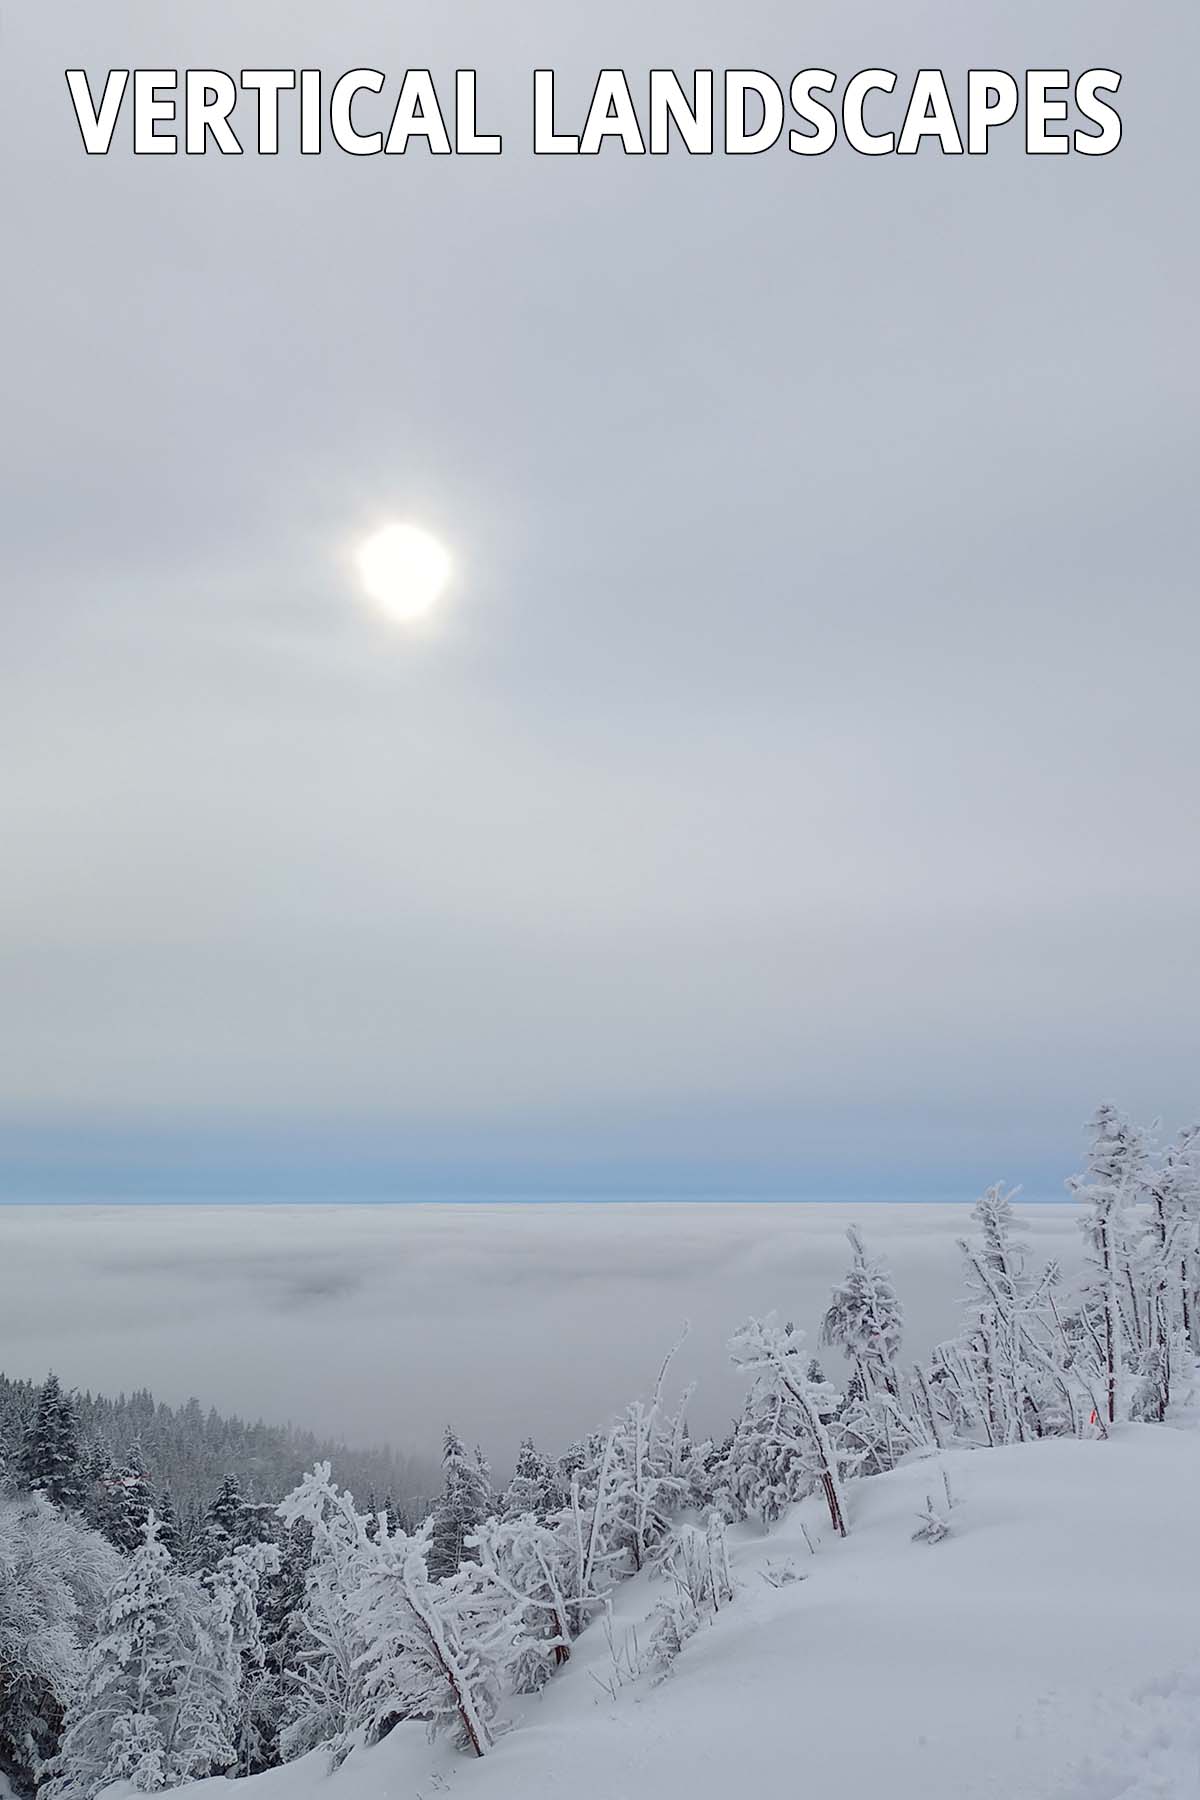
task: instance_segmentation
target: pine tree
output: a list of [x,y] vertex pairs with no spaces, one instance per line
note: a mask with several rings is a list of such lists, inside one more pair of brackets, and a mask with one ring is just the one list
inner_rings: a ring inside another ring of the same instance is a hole
[[[128,1554],[136,1550],[142,1538],[146,1521],[153,1509],[153,1498],[149,1476],[139,1447],[135,1443],[129,1464],[119,1470],[109,1463],[97,1480],[89,1495],[88,1508],[90,1521],[119,1549]],[[160,1531],[160,1539],[170,1551],[170,1545]]]
[[229,1633],[197,1583],[175,1574],[151,1513],[140,1545],[106,1595],[80,1689],[68,1710],[61,1748],[44,1791],[49,1800],[86,1800],[112,1783],[124,1780],[143,1793],[155,1792],[229,1768],[235,1757],[229,1729],[236,1701],[237,1673]]
[[274,1761],[282,1706],[281,1689],[270,1667],[261,1604],[267,1581],[280,1571],[280,1554],[277,1545],[258,1543],[225,1554],[207,1584],[223,1629],[227,1632],[238,1669],[238,1704],[233,1733],[237,1772],[243,1776],[257,1772]]
[[881,1390],[899,1398],[896,1362],[902,1342],[903,1314],[890,1271],[868,1257],[860,1232],[853,1225],[845,1232],[851,1246],[852,1264],[844,1279],[835,1287],[822,1323],[820,1339],[824,1345],[841,1347],[859,1372],[867,1396]]
[[544,1521],[564,1506],[566,1494],[551,1460],[537,1449],[532,1438],[526,1436],[519,1447],[514,1474],[503,1495],[500,1509],[502,1518],[515,1519],[530,1515]]
[[206,1515],[206,1534],[217,1557],[247,1540],[248,1534],[248,1510],[238,1478],[233,1474],[227,1473],[216,1496],[208,1508]]
[[432,1532],[429,1550],[430,1579],[442,1579],[454,1574],[468,1554],[467,1541],[492,1510],[489,1473],[479,1449],[472,1455],[452,1428],[447,1426],[444,1439],[443,1464],[444,1488],[431,1513]]
[[36,1408],[25,1433],[18,1468],[18,1476],[27,1488],[43,1492],[53,1504],[62,1508],[82,1512],[85,1504],[84,1473],[72,1398],[62,1390],[57,1377],[52,1372],[41,1389]]
[[164,1487],[159,1493],[155,1509],[159,1527],[159,1540],[174,1561],[180,1561],[182,1553],[182,1536],[173,1497],[169,1489]]

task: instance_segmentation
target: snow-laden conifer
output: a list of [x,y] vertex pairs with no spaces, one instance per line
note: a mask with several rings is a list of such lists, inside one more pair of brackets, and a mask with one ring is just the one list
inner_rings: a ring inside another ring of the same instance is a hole
[[513,1477],[504,1492],[500,1505],[500,1515],[506,1519],[518,1519],[530,1514],[543,1521],[561,1509],[568,1495],[553,1461],[537,1448],[532,1438],[526,1437],[519,1446]]
[[327,1461],[311,1470],[277,1510],[283,1522],[308,1539],[309,1555],[303,1594],[289,1639],[292,1657],[279,1737],[280,1753],[285,1762],[325,1745],[336,1765],[369,1730],[374,1708],[365,1691],[361,1658],[369,1646],[363,1634],[363,1615],[359,1597],[372,1544],[367,1521],[355,1508],[352,1495],[336,1487]]
[[0,1495],[0,1767],[28,1789],[55,1751],[64,1713],[77,1694],[83,1675],[86,1646],[92,1636],[99,1607],[120,1566],[116,1550],[77,1519],[56,1509],[41,1495]]
[[26,1488],[44,1493],[54,1505],[72,1510],[83,1511],[85,1499],[83,1463],[72,1397],[64,1391],[56,1375],[50,1372],[39,1394],[36,1406],[25,1433],[17,1469],[18,1477]]
[[233,1727],[236,1772],[245,1776],[266,1767],[273,1760],[282,1708],[278,1683],[268,1663],[268,1649],[261,1612],[261,1601],[266,1581],[280,1571],[280,1550],[275,1544],[258,1543],[227,1552],[206,1584],[222,1626],[226,1630],[237,1669],[237,1704]]
[[843,1537],[848,1534],[848,1513],[843,1475],[826,1420],[836,1398],[831,1389],[812,1380],[802,1350],[805,1334],[793,1328],[779,1326],[771,1319],[750,1319],[731,1340],[731,1352],[734,1363],[753,1376],[764,1407],[765,1447],[777,1447],[791,1458],[791,1470],[809,1486],[818,1486],[824,1495],[833,1528]]
[[443,1460],[443,1490],[432,1509],[429,1566],[431,1578],[441,1579],[454,1573],[470,1553],[467,1541],[493,1509],[489,1470],[479,1449],[472,1454],[452,1427],[447,1426],[444,1437]]
[[61,1747],[44,1790],[49,1800],[84,1800],[117,1781],[127,1781],[140,1792],[153,1793],[228,1768],[235,1759],[231,1731],[237,1696],[237,1668],[226,1624],[199,1583],[174,1571],[151,1514],[146,1524],[143,1541],[107,1593],[79,1689],[68,1711]]

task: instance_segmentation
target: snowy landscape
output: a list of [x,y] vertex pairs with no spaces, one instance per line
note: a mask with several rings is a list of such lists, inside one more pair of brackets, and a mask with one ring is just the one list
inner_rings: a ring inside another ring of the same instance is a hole
[[[841,1261],[818,1304],[741,1310],[749,1264],[731,1258],[725,1358],[740,1399],[719,1430],[687,1357],[712,1320],[679,1330],[670,1282],[643,1271],[661,1351],[636,1394],[556,1440],[545,1393],[531,1405],[533,1434],[477,1449],[469,1381],[434,1470],[407,1443],[372,1452],[142,1392],[112,1397],[16,1369],[0,1385],[4,1496],[0,1503],[0,1763],[13,1794],[72,1800],[249,1778],[268,1800],[421,1800],[451,1792],[500,1800],[572,1790],[590,1800],[816,1789],[859,1800],[1180,1800],[1200,1794],[1200,1628],[1194,1528],[1200,1483],[1200,1141],[1189,1131],[1165,1143],[1103,1106],[1064,1208],[1025,1207],[995,1186],[972,1208],[927,1208],[928,1240],[954,1252],[943,1300],[927,1277],[914,1317],[893,1263],[888,1209],[865,1209],[877,1239],[842,1217]],[[820,1244],[832,1222],[826,1210],[751,1208],[737,1227],[768,1246]],[[730,1243],[733,1221],[670,1208],[681,1243]],[[357,1215],[346,1235],[391,1233],[403,1244],[405,1209]],[[643,1330],[606,1295],[601,1310],[614,1343]],[[530,1220],[527,1251],[531,1289],[552,1265]],[[578,1232],[600,1242],[614,1214],[578,1208]],[[479,1212],[444,1208],[440,1230],[470,1232]],[[13,1244],[32,1244],[31,1216],[16,1213]],[[599,1358],[604,1346],[582,1319],[580,1345]],[[145,1212],[151,1240],[172,1223]],[[29,1304],[12,1288],[6,1316]],[[552,1358],[570,1363],[569,1333]]]
[[1195,0],[856,0],[515,0],[12,1],[0,19],[3,385],[0,514],[0,1800],[1200,1800],[1200,1124],[1200,607],[1196,606],[1197,310]]

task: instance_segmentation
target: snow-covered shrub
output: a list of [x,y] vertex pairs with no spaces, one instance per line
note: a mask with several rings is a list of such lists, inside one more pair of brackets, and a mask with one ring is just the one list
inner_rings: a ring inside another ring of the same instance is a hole
[[927,1495],[924,1508],[919,1515],[920,1523],[912,1535],[913,1541],[931,1543],[941,1542],[950,1535],[953,1528],[950,1517],[954,1503],[947,1472],[942,1469],[943,1497],[935,1502],[933,1496]]

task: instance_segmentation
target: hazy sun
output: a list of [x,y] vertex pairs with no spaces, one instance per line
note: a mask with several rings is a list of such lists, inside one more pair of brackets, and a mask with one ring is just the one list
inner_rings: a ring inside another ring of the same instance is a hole
[[418,526],[394,522],[380,529],[362,543],[355,558],[365,594],[390,618],[398,622],[411,622],[426,616],[440,600],[450,574],[450,557],[436,538]]

